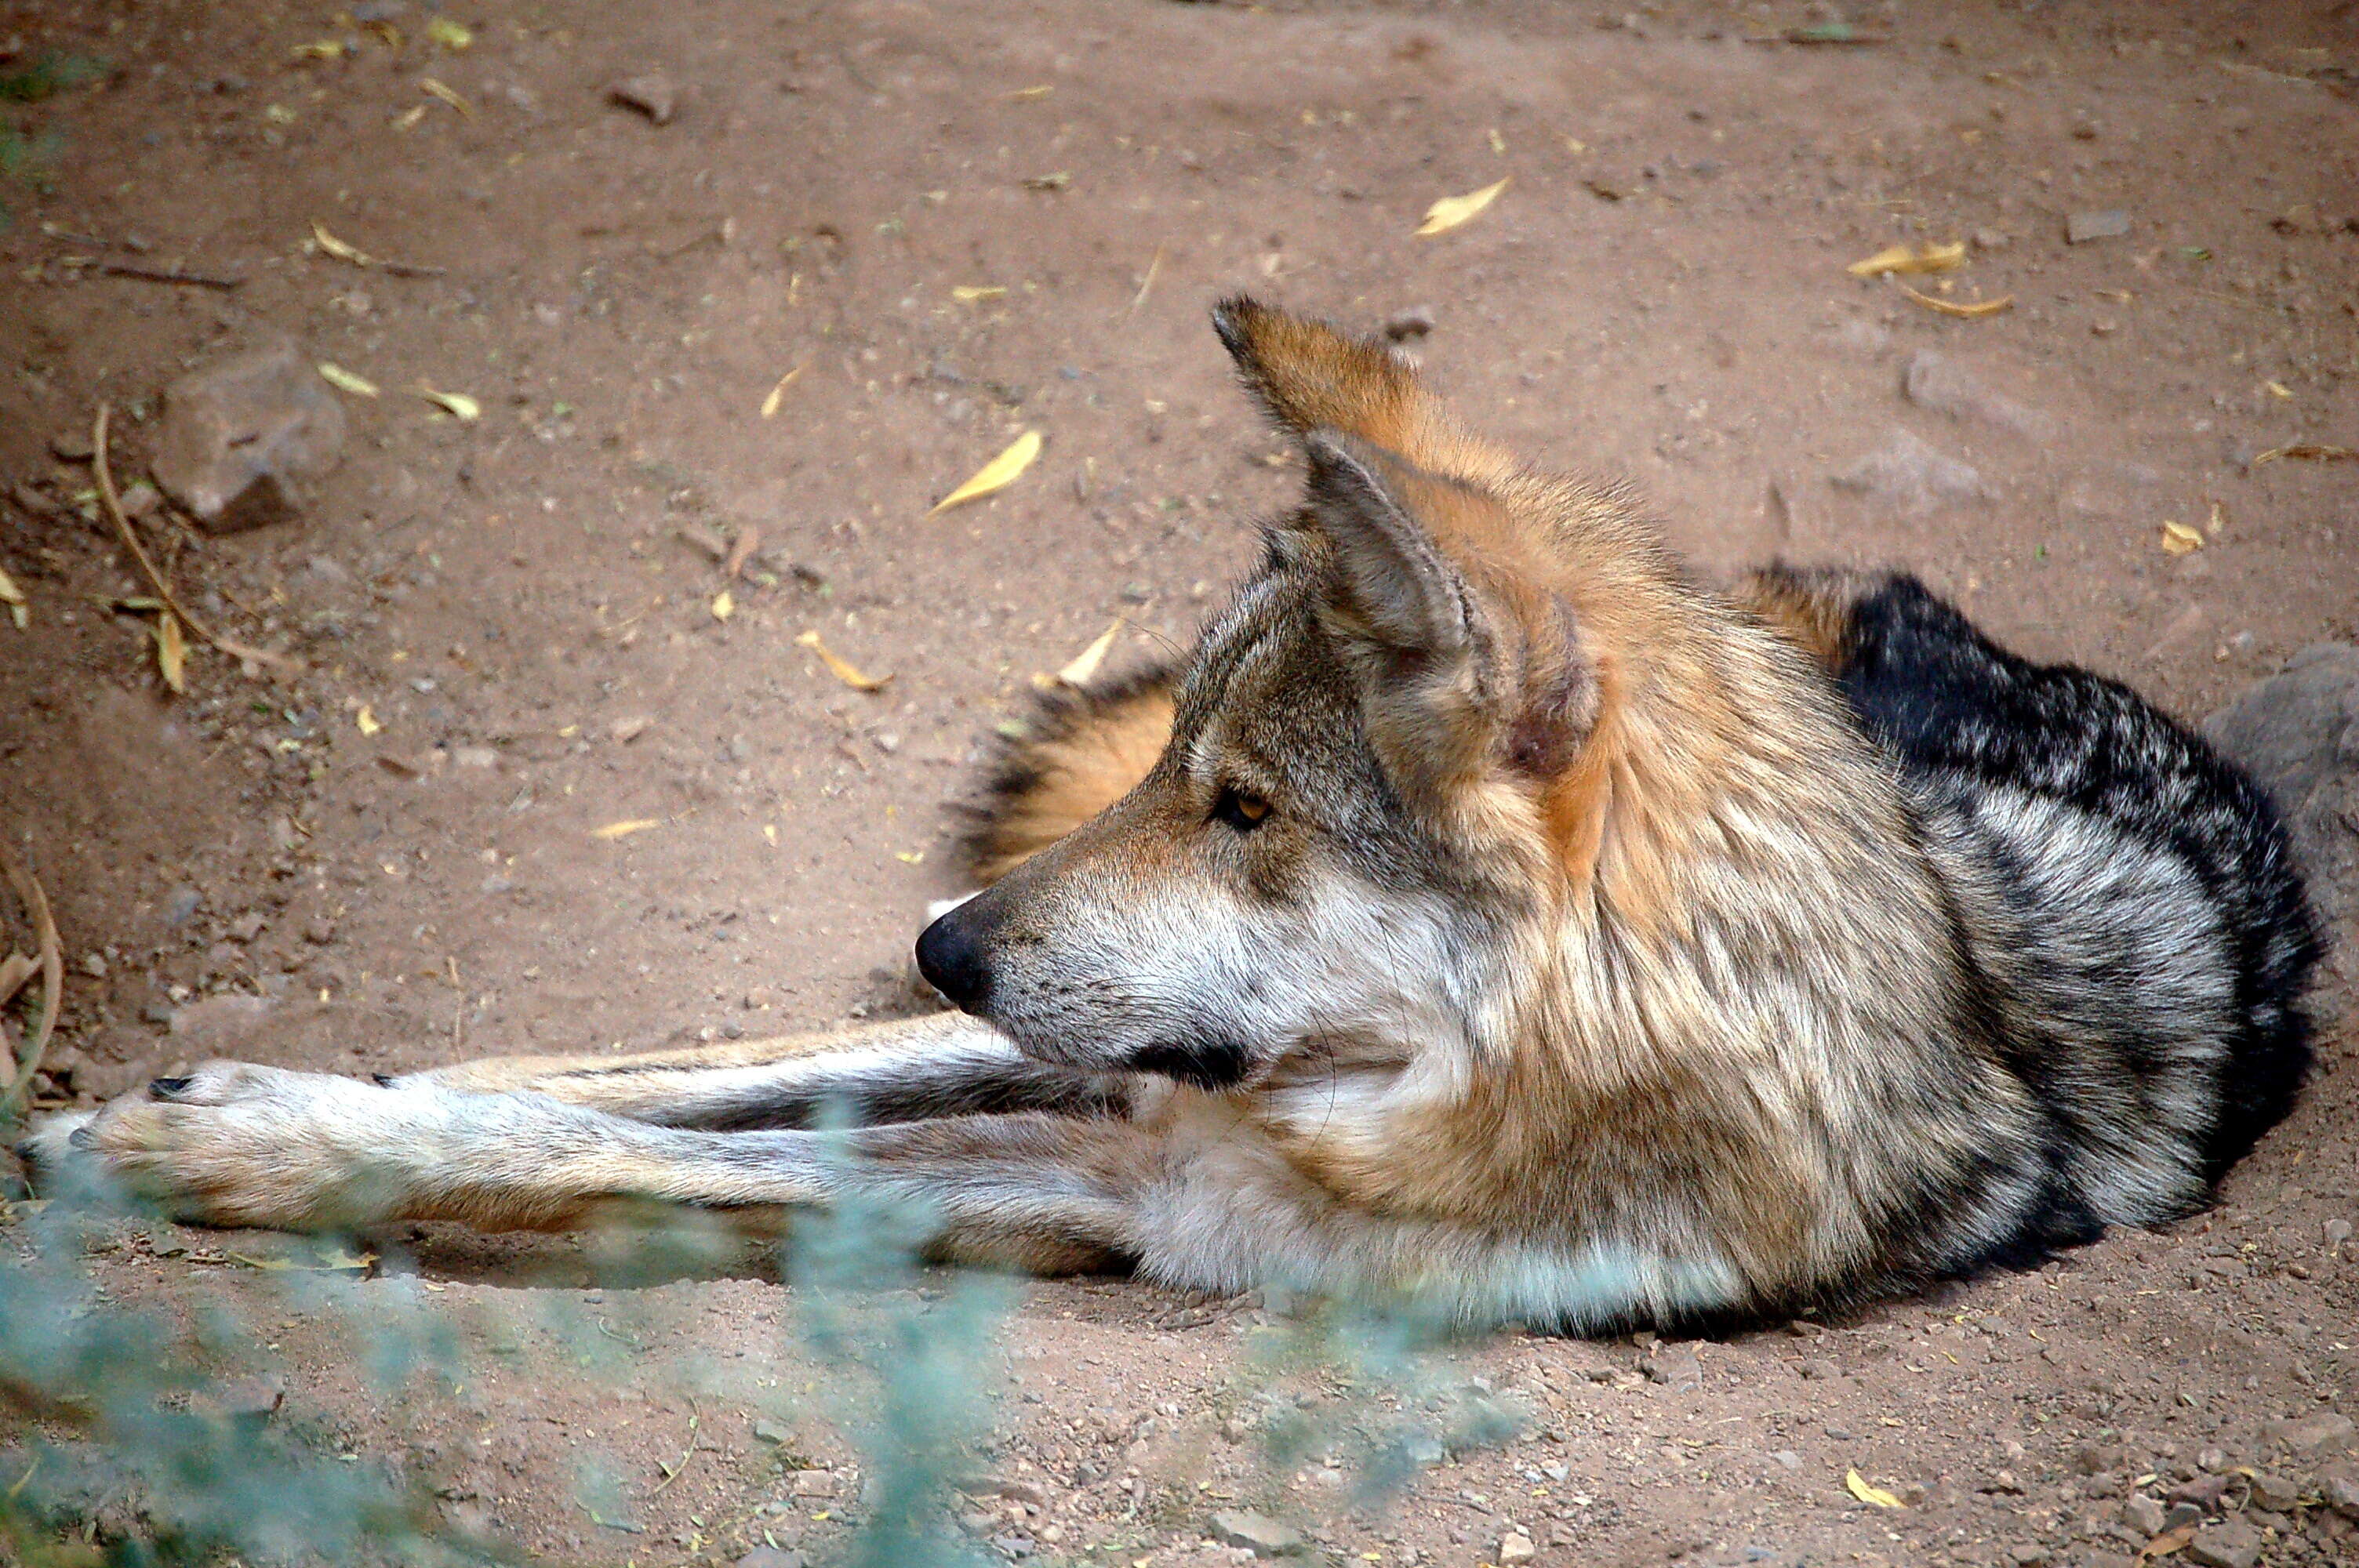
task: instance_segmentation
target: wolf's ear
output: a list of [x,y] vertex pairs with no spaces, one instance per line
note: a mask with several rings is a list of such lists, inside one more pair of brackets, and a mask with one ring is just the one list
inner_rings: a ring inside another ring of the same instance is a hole
[[1397,779],[1440,793],[1500,765],[1536,778],[1555,774],[1569,765],[1595,717],[1597,683],[1571,607],[1538,587],[1513,560],[1515,532],[1492,497],[1457,481],[1421,471],[1394,455],[1334,431],[1316,430],[1305,437],[1311,480],[1304,514],[1332,551],[1328,622],[1363,673],[1370,731]]
[[1378,339],[1349,335],[1323,322],[1287,314],[1239,295],[1223,301],[1213,310],[1214,328],[1235,362],[1245,384],[1273,418],[1299,438],[1319,429],[1337,431],[1394,452],[1430,473],[1480,481],[1495,478],[1515,466],[1506,453],[1467,434],[1404,359]]

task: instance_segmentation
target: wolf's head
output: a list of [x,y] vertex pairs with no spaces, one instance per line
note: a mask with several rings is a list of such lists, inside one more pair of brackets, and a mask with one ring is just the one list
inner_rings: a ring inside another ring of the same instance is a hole
[[1204,635],[1179,679],[1169,746],[1128,796],[929,927],[919,942],[920,968],[959,1006],[1004,1028],[1028,1054],[1081,1067],[1152,1069],[1212,1088],[1282,1077],[1288,1066],[1403,1068],[1438,1042],[1470,1061],[1499,1028],[1514,988],[1503,976],[1544,969],[1554,933],[1600,898],[1658,919],[1673,901],[1649,835],[1608,833],[1616,795],[1627,812],[1680,811],[1679,793],[1712,764],[1710,735],[1734,724],[1698,594],[1680,584],[1646,524],[1612,492],[1536,473],[1465,430],[1388,347],[1234,298],[1214,321],[1251,390],[1308,458],[1309,491],[1299,509],[1268,529],[1265,562]]

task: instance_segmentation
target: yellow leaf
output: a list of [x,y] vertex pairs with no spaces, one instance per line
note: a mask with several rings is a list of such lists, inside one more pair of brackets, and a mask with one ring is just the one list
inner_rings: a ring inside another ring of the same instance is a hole
[[1004,297],[1008,291],[1006,287],[1000,286],[954,286],[951,291],[955,300],[962,303],[973,303],[984,300]]
[[332,39],[312,42],[295,46],[291,52],[299,59],[333,59],[341,58],[346,50],[342,42]]
[[1069,687],[1082,687],[1093,677],[1121,630],[1123,622],[1118,617],[1105,631],[1057,673],[1057,681]]
[[1882,1509],[1899,1509],[1906,1506],[1897,1495],[1868,1483],[1854,1467],[1846,1472],[1845,1485],[1850,1493],[1859,1500]]
[[317,366],[318,373],[331,384],[350,395],[369,398],[377,398],[380,395],[379,387],[365,378],[331,362],[322,362]]
[[439,406],[462,422],[472,422],[480,416],[481,406],[474,398],[462,394],[440,392],[420,384],[418,395]]
[[2282,400],[2291,400],[2295,395],[2282,384],[2275,380],[2268,380],[2264,383],[2265,389],[2273,396]]
[[407,131],[414,127],[423,117],[427,111],[426,106],[421,104],[413,106],[394,118],[391,124],[397,131]]
[[730,590],[724,589],[711,601],[710,611],[714,621],[724,622],[730,619],[734,610],[734,598]]
[[1014,91],[1002,95],[1012,101],[1032,101],[1049,96],[1054,91],[1053,85],[1040,85]]
[[1853,276],[1865,278],[1886,274],[1924,274],[1953,270],[1964,265],[1965,249],[1962,242],[1943,245],[1930,245],[1913,248],[1907,245],[1896,245],[1850,265],[1845,270]]
[[1414,232],[1418,237],[1436,235],[1462,225],[1484,211],[1508,185],[1510,179],[1504,178],[1491,185],[1463,196],[1438,200],[1430,205],[1420,226]]
[[290,1257],[258,1257],[225,1249],[223,1256],[245,1266],[267,1271],[331,1272],[364,1272],[379,1260],[374,1252],[357,1252],[342,1247],[330,1247],[310,1254],[310,1260],[305,1261]]
[[2160,545],[2165,553],[2173,557],[2183,556],[2202,547],[2204,541],[2202,534],[2195,528],[2176,521],[2166,520],[2161,526]]
[[2298,442],[2262,451],[2252,460],[2255,466],[2288,459],[2299,459],[2320,461],[2353,460],[2359,458],[2359,451],[2335,445],[2310,442]]
[[774,417],[779,408],[784,393],[807,369],[809,362],[797,365],[782,375],[765,398],[760,407],[760,417],[766,420]]
[[0,600],[14,606],[23,606],[27,601],[21,589],[4,570],[0,570]]
[[453,52],[465,50],[473,43],[473,33],[466,26],[450,18],[438,16],[429,19],[425,25],[425,34],[434,42]]
[[2013,295],[2003,296],[1994,299],[1967,303],[1953,302],[1928,295],[1904,284],[1898,286],[1903,293],[1919,304],[1938,313],[1955,318],[1976,319],[1995,315],[2009,308],[2013,303]]
[[1027,430],[1002,452],[929,510],[929,516],[967,502],[995,492],[1015,481],[1035,460],[1041,449],[1042,439],[1038,430]]
[[880,691],[891,679],[891,674],[872,677],[828,649],[817,630],[810,630],[797,636],[796,643],[813,651],[835,677],[853,688],[867,692]]
[[626,819],[607,824],[593,830],[592,836],[598,839],[611,841],[661,826],[660,819]]
[[364,737],[374,737],[385,728],[375,718],[370,706],[364,704],[358,708],[355,717],[356,727]]
[[358,266],[374,266],[375,259],[330,233],[318,221],[313,220],[311,228],[316,244],[321,251],[332,258]]
[[162,676],[169,689],[176,693],[185,692],[186,643],[177,616],[168,610],[159,614],[155,629],[155,636],[158,662]]
[[922,863],[924,857],[924,850],[917,851],[897,851],[895,858],[906,864],[916,865]]
[[1495,155],[1504,156],[1507,150],[1504,138],[1499,131],[1495,127],[1487,131],[1487,140]]
[[473,118],[473,111],[465,99],[446,84],[432,77],[420,78],[419,86],[421,91],[444,103],[468,118]]

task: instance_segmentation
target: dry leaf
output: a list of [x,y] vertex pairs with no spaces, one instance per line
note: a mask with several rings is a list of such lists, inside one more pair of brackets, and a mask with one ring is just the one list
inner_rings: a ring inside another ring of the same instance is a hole
[[744,527],[733,541],[723,565],[724,579],[735,579],[742,572],[746,563],[759,547],[762,536],[759,528],[750,524]]
[[1057,673],[1056,680],[1068,687],[1080,687],[1086,686],[1093,677],[1122,629],[1123,622],[1118,617],[1106,630]]
[[473,118],[474,113],[467,102],[457,92],[446,84],[432,77],[424,77],[419,81],[421,91],[444,103],[468,118]]
[[784,393],[807,369],[809,362],[795,366],[782,375],[766,395],[760,407],[760,417],[766,420],[773,418],[779,408]]
[[405,132],[414,127],[424,116],[427,111],[426,105],[416,105],[396,116],[391,123],[394,129]]
[[1953,270],[1964,265],[1965,247],[1962,242],[1943,245],[1930,245],[1913,248],[1907,245],[1896,245],[1851,265],[1845,270],[1854,277],[1867,278],[1886,274],[1925,274]]
[[333,59],[342,58],[345,51],[345,45],[340,40],[327,39],[294,46],[291,53],[298,59]]
[[331,362],[322,362],[316,367],[319,374],[331,384],[350,395],[368,398],[377,398],[380,395],[380,388],[367,379]]
[[2298,442],[2259,452],[2253,460],[2253,465],[2257,466],[2287,459],[2296,459],[2319,461],[2344,461],[2359,460],[2359,451],[2339,446],[2310,442]]
[[374,1252],[357,1252],[342,1248],[331,1248],[310,1254],[308,1261],[287,1257],[257,1257],[225,1249],[223,1257],[253,1269],[269,1271],[336,1272],[365,1272],[379,1260]]
[[1027,189],[1043,191],[1057,191],[1068,189],[1071,182],[1071,174],[1068,171],[1058,171],[1053,173],[1027,178],[1022,182]]
[[385,727],[375,718],[371,706],[364,704],[358,709],[355,715],[356,727],[364,737],[377,735]]
[[725,622],[733,616],[734,610],[734,597],[730,591],[724,589],[714,597],[710,605],[710,613],[716,622]]
[[1845,1483],[1847,1490],[1859,1500],[1881,1509],[1899,1509],[1906,1506],[1898,1496],[1866,1481],[1854,1467],[1846,1471]]
[[1038,430],[1027,430],[1002,452],[929,510],[928,515],[936,514],[964,503],[998,491],[1012,482],[1033,462],[1041,449],[1042,439]]
[[12,951],[5,960],[0,960],[0,1007],[4,1007],[13,1000],[27,980],[41,969],[39,960],[27,954]]
[[1053,85],[1041,85],[1014,91],[1002,95],[1011,101],[1032,101],[1049,96],[1054,91]]
[[954,286],[951,291],[954,300],[962,303],[973,303],[984,300],[1004,297],[1009,291],[1004,286]]
[[2003,296],[1994,299],[1965,303],[1953,302],[1928,295],[1904,284],[1898,286],[1903,293],[1918,303],[1940,314],[1962,319],[1978,319],[1995,315],[2012,308],[2013,295]]
[[661,826],[661,819],[626,819],[607,824],[593,830],[592,836],[598,839],[611,841]]
[[419,395],[442,408],[462,422],[472,422],[481,416],[481,406],[475,399],[463,394],[439,392],[421,383],[418,392]]
[[2281,400],[2292,400],[2295,395],[2281,383],[2275,380],[2269,380],[2264,382],[2264,389],[2272,395]]
[[25,629],[28,623],[28,612],[27,602],[22,590],[4,570],[0,570],[0,600],[8,606],[11,618],[19,630]]
[[464,51],[472,44],[473,36],[467,27],[451,18],[438,16],[429,18],[425,25],[426,37],[451,52]]
[[2201,548],[2205,541],[2203,535],[2198,529],[2176,521],[2166,520],[2161,526],[2160,545],[2165,553],[2173,557],[2183,556]]
[[2148,1561],[2175,1554],[2190,1543],[2196,1534],[2196,1526],[2185,1523],[2152,1538],[2139,1552],[2139,1561]]
[[330,233],[318,221],[313,220],[311,228],[315,243],[322,254],[354,265],[366,267],[376,265],[375,259]]
[[168,609],[158,615],[154,631],[158,664],[165,684],[176,694],[185,692],[186,643],[178,617]]
[[881,691],[893,677],[890,674],[872,677],[847,662],[828,648],[817,630],[810,630],[797,636],[796,643],[813,651],[835,677],[853,688],[866,692]]
[[1507,186],[1510,179],[1504,178],[1495,183],[1463,196],[1438,200],[1430,205],[1420,226],[1414,232],[1417,236],[1430,236],[1444,232],[1464,224],[1485,210]]

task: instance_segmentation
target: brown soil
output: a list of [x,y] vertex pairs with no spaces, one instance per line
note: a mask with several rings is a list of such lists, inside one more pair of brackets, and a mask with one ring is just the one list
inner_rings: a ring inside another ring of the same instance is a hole
[[[463,52],[425,40],[413,5],[394,47],[331,6],[0,5],[0,45],[105,59],[109,80],[0,113],[34,160],[2,188],[0,560],[30,599],[27,630],[0,629],[0,820],[38,859],[74,966],[59,1087],[88,1098],[216,1052],[336,1072],[396,1071],[495,1051],[643,1045],[906,1005],[906,945],[944,875],[945,814],[990,728],[1117,616],[1124,656],[1188,636],[1295,479],[1232,389],[1204,310],[1234,287],[1358,323],[1429,306],[1423,359],[1477,423],[1541,460],[1629,477],[1707,573],[1767,557],[1911,565],[2027,653],[2084,660],[2193,715],[2309,643],[2359,632],[2352,465],[2256,457],[2301,440],[2358,447],[2359,23],[2350,4],[2068,4],[1867,9],[1857,48],[1756,41],[1826,8],[1701,4],[810,5],[462,5]],[[1699,1346],[1700,1385],[1647,1379],[1635,1347],[1506,1336],[1456,1357],[1535,1412],[1526,1438],[1430,1472],[1390,1516],[1340,1513],[1321,1465],[1268,1481],[1220,1423],[1257,1411],[1239,1346],[1266,1313],[1100,1281],[1029,1285],[1014,1324],[991,1524],[1090,1562],[1217,1563],[1206,1510],[1253,1502],[1308,1522],[1339,1560],[1476,1564],[1518,1523],[1549,1563],[2124,1563],[2141,1545],[2120,1494],[2241,1463],[2313,1482],[2328,1457],[2276,1453],[2266,1422],[2359,1406],[2359,1262],[2350,1243],[2359,1099],[2343,1029],[2303,1108],[2232,1177],[2216,1213],[1802,1335],[1772,1330]],[[780,1499],[779,1451],[749,1430],[794,1304],[761,1271],[592,1292],[573,1246],[430,1236],[413,1274],[354,1286],[464,1309],[492,1350],[457,1400],[386,1406],[324,1325],[289,1315],[290,1415],[436,1481],[455,1514],[536,1552],[592,1561],[730,1559],[770,1535],[823,1554],[853,1498]],[[281,333],[384,389],[348,402],[350,450],[297,523],[219,540],[160,529],[183,593],[234,636],[300,653],[309,673],[283,681],[199,654],[185,697],[159,689],[131,568],[74,501],[90,474],[49,449],[112,401],[124,473],[141,470],[159,388],[183,369]],[[1978,490],[1917,511],[1830,483],[1904,428],[1978,470]],[[1979,237],[1949,299],[2014,297],[2005,314],[1952,319],[1843,266],[1887,244]],[[2267,1509],[2241,1477],[2229,1491],[2274,1562],[2359,1563],[2359,1529],[2312,1505]],[[103,1264],[125,1292],[250,1295],[255,1281],[183,1252],[246,1243],[190,1234]],[[2022,415],[1954,418],[1902,399],[1902,366],[1930,347]],[[1026,427],[1047,434],[1045,457],[1002,497],[935,517],[927,507]],[[534,1338],[557,1310],[612,1323],[626,1389]],[[594,1524],[572,1482],[603,1451],[641,1534]],[[1428,203],[1511,178],[1494,208],[1451,234],[1410,237]],[[762,548],[719,620],[720,568],[692,540],[759,529]],[[679,91],[669,124],[608,101],[610,81],[659,70]],[[102,274],[95,258],[242,275],[234,292]],[[440,276],[358,268],[306,246],[313,226]],[[793,642],[807,629],[890,686],[863,695]],[[2069,213],[2125,210],[2126,236],[2067,245]],[[1886,1510],[1845,1491],[1850,1467],[1909,1497]],[[475,422],[438,416],[419,384],[478,398]],[[2201,549],[2165,554],[2166,519],[2205,533]],[[814,1426],[797,1463],[850,1463]]]

